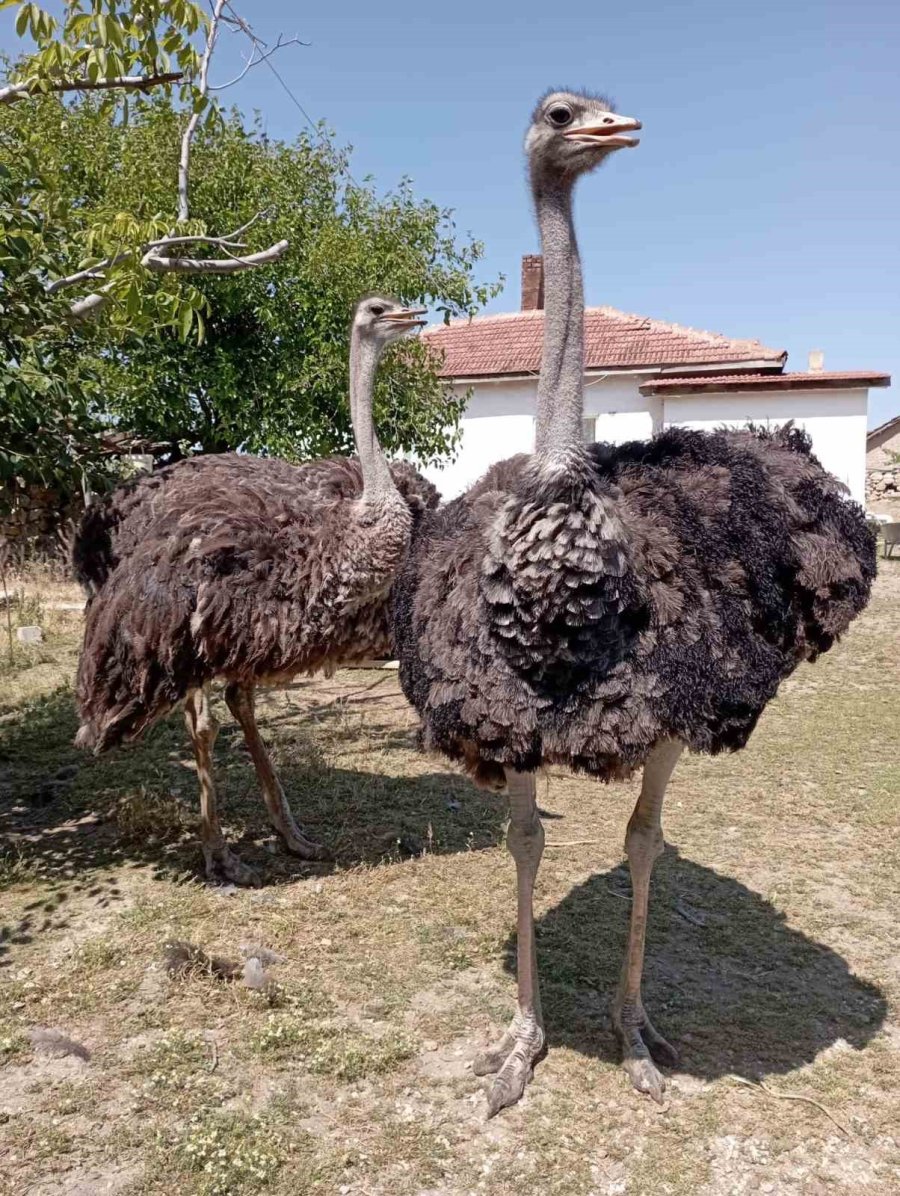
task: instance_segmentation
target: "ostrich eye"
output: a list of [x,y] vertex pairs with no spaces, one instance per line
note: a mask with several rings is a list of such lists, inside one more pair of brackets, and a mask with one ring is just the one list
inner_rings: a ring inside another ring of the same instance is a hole
[[571,122],[573,118],[573,114],[571,110],[567,105],[562,104],[558,104],[549,109],[547,115],[548,119],[552,125],[559,128],[563,127]]
[[379,305],[374,305],[370,307],[370,311],[372,315],[378,317],[384,314],[385,308]]

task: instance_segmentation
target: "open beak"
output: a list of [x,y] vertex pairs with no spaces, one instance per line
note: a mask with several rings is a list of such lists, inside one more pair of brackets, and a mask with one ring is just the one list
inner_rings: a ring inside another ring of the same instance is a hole
[[393,326],[405,329],[426,326],[427,320],[417,318],[428,313],[426,309],[405,309],[401,311],[382,315],[380,320]]
[[627,135],[628,132],[642,129],[642,123],[634,118],[608,112],[587,124],[567,130],[563,135],[566,139],[576,143],[606,149],[633,147],[639,144],[639,139]]

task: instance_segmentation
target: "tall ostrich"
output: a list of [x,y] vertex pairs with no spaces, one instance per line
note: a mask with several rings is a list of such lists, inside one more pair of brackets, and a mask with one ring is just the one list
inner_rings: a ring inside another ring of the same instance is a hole
[[571,211],[574,182],[628,143],[639,122],[615,115],[604,98],[555,91],[538,102],[525,143],[546,269],[544,348],[538,389],[536,452],[501,462],[463,496],[421,520],[396,587],[394,615],[402,687],[422,718],[426,745],[462,761],[478,784],[507,787],[511,808],[507,842],[517,869],[518,1009],[500,1043],[474,1060],[476,1074],[497,1073],[488,1098],[490,1115],[519,1099],[544,1040],[536,961],[532,899],[544,838],[535,803],[534,771],[544,763],[563,764],[606,781],[626,777],[643,764],[642,787],[624,841],[634,886],[629,939],[612,1015],[627,1071],[637,1090],[661,1100],[665,1082],[654,1063],[673,1063],[677,1053],[652,1025],[641,998],[641,981],[651,868],[663,849],[661,810],[666,785],[683,747],[710,754],[744,747],[764,707],[797,664],[827,650],[867,601],[875,566],[874,543],[859,509],[811,455],[809,439],[798,430],[701,433],[671,429],[652,440],[618,446],[581,444],[583,393],[583,294]]
[[75,743],[99,752],[138,736],[181,700],[196,757],[201,799],[201,842],[208,876],[245,884],[259,884],[258,876],[229,849],[218,821],[211,755],[218,728],[210,708],[209,683],[224,678],[226,703],[243,731],[272,823],[290,851],[304,858],[322,858],[324,850],[305,836],[296,823],[258,731],[254,714],[254,687],[281,684],[299,673],[332,672],[341,664],[383,653],[390,644],[386,600],[418,514],[437,503],[437,491],[407,464],[387,464],[371,418],[377,361],[387,345],[423,323],[421,314],[381,295],[366,296],[355,306],[350,345],[350,405],[358,459],[332,458],[294,467],[283,461],[231,454],[184,461],[118,491],[86,515],[73,548],[76,570],[90,593],[76,691],[81,723]]

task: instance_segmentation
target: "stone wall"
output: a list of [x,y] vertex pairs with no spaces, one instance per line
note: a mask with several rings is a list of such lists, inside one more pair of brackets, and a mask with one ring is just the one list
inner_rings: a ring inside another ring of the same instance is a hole
[[900,465],[887,465],[881,468],[872,468],[867,471],[866,480],[866,497],[867,505],[871,505],[881,502],[893,500],[900,500]]
[[883,432],[877,437],[877,443],[873,443],[873,438],[870,436],[866,457],[866,465],[867,471],[875,471],[896,464],[900,455],[900,427],[891,434]]
[[4,487],[0,501],[0,541],[5,540],[14,555],[21,558],[37,556],[63,557],[67,555],[71,526],[80,516],[84,506],[79,497],[65,497],[53,489],[35,485]]

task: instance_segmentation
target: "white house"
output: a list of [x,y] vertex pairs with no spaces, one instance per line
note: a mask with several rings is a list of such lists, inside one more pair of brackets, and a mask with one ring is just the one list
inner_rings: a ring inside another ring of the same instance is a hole
[[[857,501],[864,502],[868,389],[891,384],[889,375],[871,371],[825,372],[820,354],[811,354],[809,372],[785,372],[787,353],[751,340],[737,340],[600,306],[585,311],[585,438],[616,443],[644,438],[673,425],[707,430],[726,425],[741,426],[749,422],[780,424],[790,419],[808,431],[820,462],[846,484]],[[472,392],[462,422],[462,441],[455,460],[445,467],[425,470],[445,498],[452,498],[477,479],[494,462],[514,454],[533,451],[536,395],[543,329],[543,281],[541,256],[529,255],[522,261],[522,306],[519,312],[455,321],[423,332],[429,344],[443,355],[442,375],[457,393]]]

